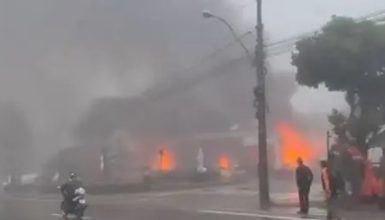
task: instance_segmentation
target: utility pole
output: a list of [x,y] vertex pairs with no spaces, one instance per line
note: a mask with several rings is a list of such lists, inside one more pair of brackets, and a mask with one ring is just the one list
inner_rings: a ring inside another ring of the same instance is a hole
[[264,29],[262,19],[262,0],[257,0],[257,23],[256,27],[257,37],[257,43],[255,51],[256,77],[257,75],[257,85],[255,89],[255,95],[257,107],[257,111],[256,115],[258,122],[258,136],[259,158],[258,170],[259,182],[259,191],[260,207],[263,209],[268,209],[270,205],[269,185],[268,172],[268,159],[267,146],[266,111],[265,77],[266,73],[265,64],[264,44],[263,33]]
[[330,152],[331,154],[330,149],[330,141],[331,135],[329,129],[326,134],[326,149],[327,157],[327,161],[330,162]]

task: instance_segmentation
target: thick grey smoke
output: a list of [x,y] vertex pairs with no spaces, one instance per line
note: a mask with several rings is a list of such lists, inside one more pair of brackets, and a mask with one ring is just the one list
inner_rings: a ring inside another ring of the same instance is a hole
[[[98,0],[73,0],[63,1],[41,0],[0,0],[0,99],[6,101],[10,100],[20,107],[26,116],[35,136],[34,143],[40,156],[45,157],[60,148],[75,144],[73,140],[73,128],[89,109],[94,100],[105,97],[128,98],[161,91],[181,79],[187,79],[213,72],[217,75],[224,73],[223,77],[204,78],[204,83],[190,89],[182,88],[172,89],[171,93],[180,95],[174,99],[157,99],[157,108],[162,109],[178,100],[188,109],[188,104],[196,103],[195,108],[205,108],[223,118],[229,126],[236,124],[255,126],[252,91],[256,81],[251,67],[247,60],[217,68],[222,63],[235,57],[243,57],[243,52],[236,44],[212,56],[206,56],[234,39],[224,25],[212,19],[207,20],[203,19],[201,13],[203,9],[208,9],[232,23],[240,35],[243,31],[238,29],[242,10],[233,7],[229,0]],[[271,77],[270,99],[278,101],[269,104],[271,114],[275,117],[272,121],[291,116],[290,98],[295,91],[290,77]],[[186,94],[190,99],[185,100],[180,91],[188,90],[194,94]],[[246,39],[252,51],[253,37]],[[192,98],[199,99],[200,103],[195,102]],[[152,122],[146,122],[148,128]],[[191,70],[191,65],[198,66]]]
[[132,0],[128,1],[88,0],[76,0],[62,1],[40,0],[28,1],[24,0],[0,0],[0,7],[0,88],[0,100],[11,100],[23,109],[27,116],[36,136],[35,143],[41,156],[67,145],[71,145],[71,127],[94,98],[109,96],[136,96],[159,83],[171,77],[185,73],[178,70],[184,69],[215,49],[232,39],[223,25],[202,19],[201,11],[207,8],[237,23],[237,14],[225,0],[201,0],[197,1],[183,0]]

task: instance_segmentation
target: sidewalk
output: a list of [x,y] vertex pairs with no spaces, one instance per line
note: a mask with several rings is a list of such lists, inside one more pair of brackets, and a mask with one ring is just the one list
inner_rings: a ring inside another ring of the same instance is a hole
[[[361,204],[353,207],[349,209],[345,208],[342,208],[338,210],[339,215],[345,220],[385,220],[385,212],[379,210],[376,204]],[[291,198],[281,199],[276,198],[272,200],[273,204],[269,212],[278,214],[282,214],[295,215],[298,210],[298,199],[296,198],[292,200]],[[325,219],[327,211],[325,205],[322,192],[311,195],[311,207],[309,213],[309,218],[321,219]]]
[[[300,216],[296,213],[299,210],[298,197],[295,187],[291,186],[287,183],[279,183],[275,188],[276,193],[271,193],[271,198],[272,206],[266,213],[274,215],[290,216],[294,219],[299,218],[299,219],[305,216]],[[385,212],[381,212],[374,203],[370,205],[359,205],[349,209],[343,209],[339,210],[340,215],[346,220],[385,220]],[[321,184],[316,182],[312,185],[312,190],[310,194],[310,207],[308,219],[326,219],[326,215],[327,211],[325,206],[324,197]],[[225,209],[236,211],[253,213],[261,211],[254,206],[258,203],[257,193],[254,197],[244,197],[234,205],[234,209],[231,209],[229,204]],[[249,191],[248,190],[257,192],[257,184],[254,183],[250,184],[245,184],[238,189]],[[277,191],[283,190],[280,192]]]

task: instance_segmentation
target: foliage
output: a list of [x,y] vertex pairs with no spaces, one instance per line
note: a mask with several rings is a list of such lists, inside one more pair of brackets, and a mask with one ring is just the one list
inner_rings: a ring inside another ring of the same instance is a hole
[[[379,126],[384,123],[384,112],[385,100],[381,94],[385,94],[385,27],[377,25],[373,22],[369,21],[354,21],[353,19],[342,17],[335,17],[323,27],[321,32],[302,40],[297,43],[297,52],[293,54],[292,60],[297,69],[296,79],[302,85],[317,88],[320,84],[324,84],[330,91],[341,91],[346,93],[346,100],[350,107],[350,114],[346,122],[347,130],[364,152],[367,148],[366,139],[369,133],[377,130]],[[331,117],[331,124],[336,123],[343,119],[338,111],[333,111]]]
[[344,114],[340,112],[336,109],[333,109],[331,114],[328,116],[328,120],[333,126],[333,131],[337,136],[337,137],[341,139],[345,139],[346,137],[346,128],[347,118]]

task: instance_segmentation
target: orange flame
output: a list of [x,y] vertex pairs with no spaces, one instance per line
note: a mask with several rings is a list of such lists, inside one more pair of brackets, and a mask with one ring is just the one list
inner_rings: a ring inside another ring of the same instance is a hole
[[157,170],[163,172],[169,172],[175,169],[175,162],[173,153],[168,149],[166,148],[161,148],[158,152],[157,158],[154,163],[153,166],[154,170]]
[[296,129],[288,123],[280,123],[277,127],[277,131],[280,137],[281,151],[281,156],[283,166],[290,168],[295,168],[297,164],[297,158],[300,157],[307,163],[314,161],[317,154],[317,151],[305,137]]
[[229,169],[230,171],[231,166],[231,162],[229,158],[225,155],[221,155],[218,161],[219,168],[222,170],[228,171]]

